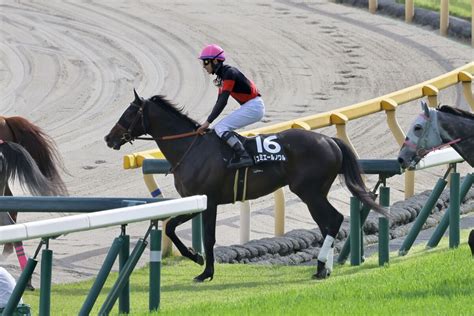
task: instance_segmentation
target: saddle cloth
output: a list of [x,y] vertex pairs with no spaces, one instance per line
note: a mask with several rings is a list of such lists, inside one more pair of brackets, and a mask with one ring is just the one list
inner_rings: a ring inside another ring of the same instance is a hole
[[286,161],[287,158],[276,134],[271,134],[267,135],[259,135],[254,137],[248,138],[243,137],[239,135],[239,137],[242,141],[245,148],[249,154],[253,159],[255,164],[258,164],[266,162],[273,162],[271,161],[279,162]]

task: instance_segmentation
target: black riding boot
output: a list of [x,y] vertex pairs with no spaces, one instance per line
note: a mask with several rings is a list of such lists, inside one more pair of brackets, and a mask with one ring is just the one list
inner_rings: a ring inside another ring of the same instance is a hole
[[237,156],[228,163],[228,168],[235,168],[235,169],[244,167],[248,167],[253,165],[253,159],[249,155],[241,142],[234,132],[228,131],[221,136],[227,143],[233,149]]

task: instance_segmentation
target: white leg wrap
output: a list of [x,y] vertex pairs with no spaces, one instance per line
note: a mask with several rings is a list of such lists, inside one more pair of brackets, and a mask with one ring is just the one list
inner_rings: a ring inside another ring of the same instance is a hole
[[326,264],[326,268],[331,271],[333,271],[334,255],[334,248],[330,248],[328,255],[328,258]]
[[320,250],[318,257],[318,260],[322,262],[327,262],[330,249],[332,248],[332,245],[334,241],[334,238],[331,236],[327,235]]

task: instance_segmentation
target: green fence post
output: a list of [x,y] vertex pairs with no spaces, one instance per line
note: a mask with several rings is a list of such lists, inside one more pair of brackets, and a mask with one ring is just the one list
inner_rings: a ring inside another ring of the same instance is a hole
[[[123,240],[122,246],[119,253],[119,274],[124,268],[126,263],[129,258],[130,254],[130,236],[125,233],[125,229],[126,225],[122,225],[122,235],[119,237]],[[128,279],[119,295],[119,312],[125,314],[130,313],[130,287]]]
[[399,250],[399,255],[403,256],[407,254],[410,249],[432,210],[435,204],[446,185],[447,181],[443,179],[439,179],[435,187],[431,193],[428,199],[423,207],[417,217],[412,228],[403,242],[402,246]]
[[90,313],[96,301],[98,296],[104,285],[110,272],[117,257],[124,241],[122,236],[114,239],[111,247],[98,274],[94,283],[79,313],[79,316],[86,316],[90,315]]
[[[350,251],[350,237],[348,236],[338,256],[337,262],[340,264],[344,264],[348,257],[349,257]],[[362,228],[369,214],[371,209],[367,206],[365,204],[362,208],[361,213],[361,228]]]
[[33,273],[38,261],[32,258],[28,258],[27,264],[22,272],[12,293],[3,311],[3,315],[12,315],[17,307],[24,292],[27,284]]
[[129,280],[129,278],[133,270],[142,254],[148,243],[145,239],[139,239],[135,247],[125,265],[122,271],[120,271],[118,278],[109,293],[102,307],[99,312],[99,315],[109,315],[110,311],[115,303],[119,295],[123,288]]
[[[436,228],[430,239],[427,244],[427,248],[432,248],[436,247],[449,226],[449,217],[451,206],[451,204],[445,212],[442,219]],[[474,174],[468,174],[464,179],[461,185],[460,192],[460,201],[463,201],[467,193],[470,189],[474,181]]]
[[356,197],[350,197],[350,237],[351,241],[350,245],[351,259],[351,265],[361,265],[361,249],[360,245],[361,237],[361,220],[360,207],[361,203],[359,201]]
[[449,236],[449,248],[457,248],[460,243],[460,181],[460,174],[456,172],[451,174],[450,183],[450,199]]
[[[52,265],[52,260],[53,252],[47,248],[42,251],[41,265],[40,286],[40,293],[39,316],[46,316],[50,315],[51,295],[51,287]],[[48,245],[48,240],[45,244]]]
[[[382,266],[389,262],[389,223],[388,218],[383,216],[379,218],[379,241],[378,245],[379,255],[379,265]],[[380,187],[380,205],[384,207],[390,207],[390,187]]]
[[161,273],[161,260],[162,256],[161,251],[162,231],[158,229],[153,229],[150,234],[150,263],[149,286],[150,290],[149,295],[149,312],[155,311],[159,308],[160,300]]
[[199,253],[202,253],[202,248],[203,250],[202,243],[202,216],[200,212],[199,214],[192,218],[192,246],[195,251]]

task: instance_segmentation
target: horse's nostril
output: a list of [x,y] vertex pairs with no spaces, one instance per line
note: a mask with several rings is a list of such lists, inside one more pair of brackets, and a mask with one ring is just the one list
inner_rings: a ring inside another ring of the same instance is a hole
[[403,164],[404,160],[402,159],[404,158],[398,157],[397,162],[398,160],[399,164]]

